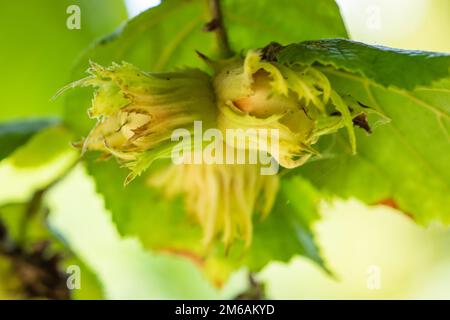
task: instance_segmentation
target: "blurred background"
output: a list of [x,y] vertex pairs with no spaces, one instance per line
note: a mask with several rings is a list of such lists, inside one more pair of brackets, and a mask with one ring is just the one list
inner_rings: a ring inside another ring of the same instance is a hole
[[[404,299],[450,299],[450,232],[437,224],[426,228],[417,225],[405,215],[387,206],[368,207],[355,200],[343,201],[337,199],[330,204],[323,204],[321,211],[323,218],[315,227],[320,247],[335,276],[331,277],[305,258],[295,258],[288,264],[272,263],[256,276],[266,283],[268,297],[278,299],[351,299],[389,298]],[[151,0],[45,0],[35,1],[28,0],[20,2],[4,1],[0,2],[0,37],[4,45],[0,55],[2,64],[0,121],[36,116],[62,115],[62,100],[49,101],[57,90],[67,83],[72,65],[81,52],[94,40],[113,31],[127,19],[159,2]],[[62,235],[77,254],[96,275],[103,288],[103,296],[110,299],[195,298],[231,298],[246,287],[245,269],[236,273],[224,288],[217,290],[207,282],[193,264],[179,258],[152,254],[143,250],[137,239],[120,237],[95,190],[93,182],[80,166],[50,192],[48,202],[51,211],[50,224],[53,230]],[[410,49],[450,52],[450,0],[338,0],[339,6],[352,39],[370,43]],[[46,184],[59,174],[77,154],[68,147],[67,152],[54,158],[50,164],[30,168],[19,166],[11,158],[0,162],[0,205],[27,200],[35,189]],[[81,30],[68,30],[65,26],[68,6],[75,3],[82,8]],[[165,277],[180,278],[179,287],[166,287]]]

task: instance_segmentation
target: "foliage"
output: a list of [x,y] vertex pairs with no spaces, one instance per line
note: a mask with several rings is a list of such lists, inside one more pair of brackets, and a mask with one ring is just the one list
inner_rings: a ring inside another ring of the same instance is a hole
[[[234,52],[242,55],[250,49],[262,49],[266,59],[283,67],[313,67],[324,74],[334,90],[340,94],[352,110],[371,110],[362,123],[352,122],[367,130],[356,128],[357,154],[353,154],[352,136],[353,128],[324,137],[314,147],[319,153],[299,168],[285,170],[280,174],[281,182],[272,212],[263,220],[253,215],[253,241],[248,249],[242,240],[228,247],[218,242],[207,248],[201,244],[202,230],[187,215],[182,196],[167,202],[159,189],[149,186],[148,177],[168,164],[162,160],[155,161],[147,172],[124,188],[123,183],[128,173],[113,160],[97,161],[97,154],[87,153],[82,158],[120,234],[125,237],[137,237],[145,249],[169,255],[175,255],[191,260],[217,285],[223,284],[232,272],[243,267],[255,273],[272,261],[289,261],[294,255],[304,255],[331,274],[315,242],[313,227],[319,216],[319,203],[331,196],[356,197],[369,204],[389,201],[420,223],[440,222],[450,224],[449,171],[450,54],[402,50],[364,44],[346,40],[347,34],[337,5],[331,0],[317,2],[312,0],[252,1],[223,0],[222,6],[225,29]],[[166,1],[129,21],[112,34],[96,42],[83,53],[74,66],[71,81],[84,77],[90,60],[105,66],[125,61],[150,72],[170,72],[192,66],[211,73],[206,62],[222,56],[214,34],[213,18],[204,0]],[[49,162],[66,149],[68,140],[85,139],[95,123],[85,115],[91,103],[92,91],[85,88],[68,92],[65,98],[62,124],[53,118],[41,118],[0,124],[0,160],[9,157],[16,166],[32,168]],[[52,252],[70,252],[66,244],[45,226],[45,206],[33,208],[35,197],[29,203],[11,204],[0,209],[0,218],[4,226],[0,240],[13,241],[18,248],[24,246],[23,224],[31,211],[27,243],[30,248],[44,239],[52,243]],[[5,259],[10,253],[5,250],[0,262],[0,277],[8,276],[12,280],[0,289],[0,296],[9,291],[23,292],[24,280],[10,268],[18,260]],[[92,291],[80,292],[79,297],[101,297],[95,276],[86,271],[92,281]],[[24,247],[19,260],[36,254],[42,256],[47,247],[32,250]],[[49,298],[67,297],[44,292],[41,296]],[[36,191],[35,196],[45,197],[46,188]],[[62,261],[55,259],[51,267],[61,266]],[[24,296],[39,297],[29,290]],[[101,82],[109,78],[103,74],[97,81]]]
[[45,128],[55,125],[59,120],[51,118],[45,119],[38,119],[19,121],[9,122],[0,124],[0,143],[2,147],[0,150],[0,160],[1,160],[9,155],[19,147],[27,142],[34,135]]
[[279,52],[277,59],[288,63],[319,64],[332,81],[333,86],[337,87],[366,105],[375,108],[391,119],[388,125],[377,127],[371,135],[359,134],[358,153],[355,157],[350,154],[348,144],[339,136],[327,150],[332,156],[308,164],[297,171],[312,180],[316,185],[342,197],[357,197],[369,203],[375,203],[391,197],[400,209],[412,215],[420,223],[438,221],[448,224],[450,220],[449,191],[450,171],[448,165],[450,157],[447,151],[449,146],[450,55],[446,54],[411,51],[369,46],[363,44],[342,40],[330,40],[304,43],[287,47]]

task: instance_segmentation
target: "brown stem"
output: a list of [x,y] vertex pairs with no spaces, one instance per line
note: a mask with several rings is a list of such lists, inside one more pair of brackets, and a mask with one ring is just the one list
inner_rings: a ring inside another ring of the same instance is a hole
[[256,280],[253,273],[249,273],[248,278],[249,282],[249,286],[247,290],[243,292],[236,297],[235,296],[235,300],[264,300],[266,297],[265,289],[265,285]]
[[233,55],[233,51],[231,49],[226,31],[223,20],[222,9],[220,4],[220,0],[209,0],[209,5],[212,17],[212,20],[206,26],[206,31],[215,31],[216,37],[220,52],[220,53],[224,59]]

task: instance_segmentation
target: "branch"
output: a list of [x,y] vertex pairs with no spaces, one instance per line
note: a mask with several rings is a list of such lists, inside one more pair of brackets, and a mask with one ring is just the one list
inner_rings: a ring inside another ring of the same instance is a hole
[[28,225],[30,220],[41,210],[42,206],[42,202],[45,195],[48,190],[49,190],[65,178],[76,166],[80,162],[81,158],[79,158],[73,162],[54,180],[42,188],[37,190],[27,204],[22,220],[19,226],[18,244],[24,245],[26,238]]
[[216,35],[217,43],[222,57],[226,58],[232,56],[233,52],[230,47],[226,30],[223,21],[223,17],[220,2],[220,0],[209,0],[209,6],[212,18],[210,22],[206,24],[204,30],[207,31],[214,31]]

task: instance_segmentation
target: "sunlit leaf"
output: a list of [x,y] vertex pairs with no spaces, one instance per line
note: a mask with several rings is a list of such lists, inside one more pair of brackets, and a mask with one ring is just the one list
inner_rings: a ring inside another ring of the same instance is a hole
[[[101,299],[103,295],[101,285],[96,277],[79,258],[74,255],[63,239],[49,228],[46,218],[49,210],[43,205],[43,193],[37,192],[28,203],[13,203],[0,207],[0,278],[0,297],[22,299],[28,298],[75,299]],[[69,275],[67,267],[75,265],[80,273],[74,276],[80,276],[80,288],[68,288],[67,283]]]

